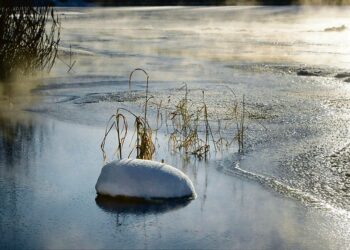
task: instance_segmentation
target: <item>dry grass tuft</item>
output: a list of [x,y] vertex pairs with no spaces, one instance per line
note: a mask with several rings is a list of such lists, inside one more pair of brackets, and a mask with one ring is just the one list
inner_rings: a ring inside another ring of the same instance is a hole
[[[170,147],[174,150],[172,151],[178,150],[188,155],[189,154],[194,156],[199,159],[207,159],[210,152],[210,145],[214,146],[215,152],[217,149],[216,142],[210,125],[207,106],[204,100],[204,90],[203,93],[203,100],[202,104],[199,108],[191,109],[190,106],[194,106],[189,102],[188,95],[188,89],[186,83],[183,87],[185,90],[185,95],[177,104],[174,111],[170,112],[170,120],[172,121],[172,125],[173,130],[170,134],[169,141]],[[200,129],[204,128],[204,136]]]
[[236,95],[233,89],[229,88],[230,91],[233,97],[233,101],[231,106],[227,107],[227,114],[226,114],[229,118],[231,120],[235,123],[236,131],[235,135],[232,142],[237,140],[238,148],[238,152],[240,153],[244,153],[244,146],[246,126],[245,124],[246,116],[245,99],[244,94],[243,96],[241,106]]
[[115,114],[111,116],[107,123],[103,140],[102,139],[101,148],[102,152],[104,161],[107,161],[107,156],[105,148],[106,141],[111,131],[115,130],[116,134],[117,141],[117,145],[114,156],[120,159],[124,158],[123,151],[124,144],[129,130],[126,115],[130,115],[135,119],[134,126],[134,133],[131,140],[132,148],[127,157],[129,158],[136,149],[136,158],[139,159],[151,160],[155,152],[155,147],[152,138],[152,130],[150,126],[146,120],[142,117],[135,114],[128,110],[123,108],[119,108]]
[[[134,72],[139,71],[143,72],[146,77],[146,95],[144,103],[144,113],[141,115],[137,115],[128,110],[120,107],[115,114],[111,116],[107,124],[104,138],[101,145],[104,161],[107,157],[105,151],[105,147],[106,139],[112,130],[116,130],[117,144],[115,155],[120,159],[124,157],[123,148],[128,132],[128,124],[127,117],[131,116],[134,121],[133,135],[131,141],[131,150],[127,156],[128,158],[134,153],[138,159],[152,159],[155,152],[155,144],[152,137],[155,131],[155,142],[157,142],[157,132],[162,127],[163,121],[163,117],[165,117],[166,131],[169,138],[168,144],[172,151],[183,153],[187,156],[194,156],[195,158],[207,160],[211,152],[217,152],[229,147],[235,142],[237,142],[239,153],[244,153],[247,127],[246,121],[249,117],[250,112],[246,110],[245,95],[240,102],[234,91],[230,89],[234,100],[227,107],[227,112],[225,120],[227,123],[224,127],[226,138],[221,134],[223,120],[215,120],[211,119],[205,99],[205,92],[202,90],[202,102],[193,103],[189,98],[189,91],[186,84],[179,89],[184,91],[184,95],[175,105],[175,109],[171,105],[171,99],[164,107],[162,101],[156,102],[149,102],[151,98],[148,90],[149,76],[145,70],[138,68],[130,72],[129,81],[129,85],[131,89],[131,82]],[[153,130],[149,124],[147,116],[149,103],[155,108],[156,114],[156,128]],[[218,127],[214,134],[211,125],[217,121]],[[231,134],[232,127],[235,133],[230,137],[227,133]],[[163,116],[162,108],[165,115]]]
[[124,143],[126,139],[128,131],[128,124],[126,114],[130,115],[135,119],[134,124],[134,133],[131,140],[132,148],[128,155],[128,159],[136,149],[136,158],[138,159],[151,160],[155,152],[155,147],[152,138],[152,130],[148,122],[147,117],[147,112],[149,99],[148,94],[148,88],[149,76],[145,70],[138,68],[130,72],[129,81],[129,87],[131,87],[131,81],[133,73],[137,71],[142,71],[146,76],[147,81],[146,90],[146,95],[144,112],[144,116],[139,116],[135,114],[129,110],[123,108],[119,108],[115,114],[111,116],[107,123],[104,137],[101,144],[101,148],[103,155],[104,162],[107,158],[105,149],[105,145],[107,137],[113,129],[116,131],[117,142],[116,153],[119,159],[123,159],[123,154],[122,154]]
[[54,64],[57,54],[58,45],[60,40],[60,22],[58,18],[54,13],[54,9],[48,5],[48,1],[32,1],[28,0],[16,1],[4,0],[0,2],[0,81],[10,81],[16,74],[25,75],[45,70],[50,71]]
[[147,121],[145,120],[141,117],[136,117],[135,121],[136,133],[137,137],[136,144],[136,148],[137,152],[136,157],[138,159],[151,160],[153,157],[154,152],[155,154],[155,147],[152,140],[152,130]]

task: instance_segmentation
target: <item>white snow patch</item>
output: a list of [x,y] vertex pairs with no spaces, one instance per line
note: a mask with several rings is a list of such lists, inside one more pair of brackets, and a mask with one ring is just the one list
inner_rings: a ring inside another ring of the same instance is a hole
[[181,171],[167,164],[149,160],[131,159],[123,159],[111,162],[107,164],[102,168],[101,173],[98,179],[95,187],[98,194],[113,196],[122,196],[148,199],[153,198],[169,198],[196,197],[194,187],[190,179]]

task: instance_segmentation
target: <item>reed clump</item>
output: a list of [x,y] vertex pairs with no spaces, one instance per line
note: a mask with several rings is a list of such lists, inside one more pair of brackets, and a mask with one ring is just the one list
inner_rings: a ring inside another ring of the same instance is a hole
[[138,68],[130,72],[129,81],[129,85],[131,88],[131,83],[133,72],[140,71],[144,73],[146,77],[146,95],[145,100],[144,115],[137,115],[129,110],[124,108],[119,108],[116,113],[109,118],[106,128],[104,137],[101,144],[101,148],[103,155],[104,162],[107,160],[107,156],[105,148],[107,138],[111,131],[115,130],[117,139],[117,145],[115,153],[120,160],[124,157],[123,152],[123,148],[128,132],[128,122],[127,115],[132,117],[134,120],[134,132],[131,141],[131,150],[127,156],[129,158],[136,149],[136,159],[152,160],[153,156],[155,152],[155,146],[152,137],[153,131],[147,119],[148,102],[149,102],[148,90],[149,76],[145,70]]
[[151,160],[155,152],[155,147],[152,138],[152,130],[147,120],[146,120],[141,116],[139,116],[128,110],[123,108],[119,108],[116,113],[111,116],[108,121],[105,131],[104,137],[101,144],[101,148],[103,155],[104,161],[107,161],[107,156],[105,148],[107,139],[112,130],[116,131],[117,145],[114,155],[115,155],[120,159],[124,159],[123,149],[128,132],[128,128],[127,115],[131,115],[134,120],[134,135],[133,133],[131,144],[133,144],[131,150],[127,155],[128,159],[136,149],[136,158],[138,159]]
[[245,133],[247,128],[245,123],[246,121],[246,116],[248,112],[247,113],[245,102],[245,96],[243,95],[241,104],[239,102],[237,96],[233,89],[229,88],[228,88],[233,97],[233,99],[230,106],[227,106],[226,116],[227,116],[229,121],[234,123],[235,127],[236,127],[236,131],[232,140],[230,143],[231,144],[235,141],[237,142],[238,148],[238,152],[240,153],[244,153],[245,139]]
[[[241,108],[241,112],[238,112],[234,114],[235,118],[237,131],[235,137],[236,141],[237,139],[238,147],[238,152],[243,154],[244,150],[245,131],[245,116],[246,116],[244,95],[243,95]],[[238,109],[235,110],[238,111]]]
[[259,110],[258,107],[251,104],[247,107],[245,96],[243,94],[241,102],[237,96],[232,88],[228,88],[232,95],[233,99],[230,105],[226,106],[226,118],[231,124],[233,123],[236,129],[233,138],[229,144],[236,142],[238,146],[238,153],[244,154],[246,147],[247,136],[249,136],[248,129],[248,123],[254,123],[263,129],[267,131],[268,130],[265,126],[261,120],[269,119],[274,117],[274,115],[269,113],[265,111]]
[[47,1],[15,0],[2,0],[0,3],[0,81],[6,82],[12,80],[17,74],[22,75],[26,75],[45,70],[50,71],[54,64],[57,54],[58,47],[60,39],[60,19],[55,15],[54,10]]
[[139,159],[150,160],[152,159],[155,152],[155,148],[154,144],[152,140],[152,130],[148,123],[148,121],[143,119],[143,118],[139,116],[135,118],[136,136],[136,158]]
[[[246,110],[245,97],[243,97],[241,103],[232,89],[230,90],[234,98],[226,108],[226,116],[225,135],[222,134],[222,120],[211,119],[205,99],[205,92],[202,90],[202,101],[193,102],[189,97],[189,91],[186,83],[179,89],[184,91],[183,97],[173,106],[169,97],[167,105],[163,105],[162,101],[157,102],[149,102],[154,97],[149,95],[149,75],[145,70],[138,68],[129,73],[129,83],[130,89],[133,74],[137,71],[142,72],[146,77],[146,84],[144,106],[143,114],[137,115],[129,110],[124,108],[119,108],[115,114],[110,117],[107,124],[104,137],[101,146],[105,162],[107,158],[105,147],[107,138],[113,130],[116,132],[117,144],[115,154],[119,159],[129,157],[134,153],[138,159],[152,160],[156,150],[155,145],[158,136],[157,134],[164,122],[166,125],[166,134],[169,138],[168,142],[169,146],[173,151],[183,153],[187,156],[193,156],[196,158],[206,160],[213,151],[217,152],[229,147],[234,143],[237,143],[239,153],[244,153],[247,127],[246,122],[250,113]],[[129,151],[126,155],[123,151],[129,129],[128,120],[133,120],[133,134],[130,142]],[[155,107],[156,125],[155,130],[150,126],[147,115],[150,103]],[[214,134],[212,128],[213,122],[217,122],[218,127]],[[227,134],[231,134],[232,128],[234,132],[232,137]]]
[[[204,91],[203,94],[203,103],[198,107],[193,109],[189,108],[195,105],[188,100],[188,89],[186,83],[183,88],[186,91],[184,96],[175,106],[175,110],[170,113],[170,118],[173,130],[170,134],[169,143],[172,149],[181,151],[188,155],[189,154],[201,159],[207,159],[210,152],[210,145],[214,146],[215,152],[217,149],[216,144],[209,121],[207,105],[204,100]],[[204,129],[204,134],[202,133],[202,129]]]

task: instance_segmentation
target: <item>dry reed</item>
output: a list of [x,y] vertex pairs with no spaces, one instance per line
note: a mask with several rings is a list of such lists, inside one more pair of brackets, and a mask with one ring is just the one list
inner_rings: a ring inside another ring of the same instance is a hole
[[101,148],[103,155],[104,162],[107,158],[105,147],[106,139],[114,127],[117,137],[117,145],[116,150],[119,159],[123,158],[122,150],[125,142],[128,131],[128,124],[126,114],[131,115],[135,119],[134,126],[134,133],[131,140],[131,145],[133,144],[132,148],[128,155],[128,159],[136,149],[136,158],[138,159],[151,160],[155,152],[155,148],[154,144],[152,140],[152,130],[148,122],[147,117],[148,101],[149,103],[148,90],[149,76],[145,70],[138,68],[130,72],[129,79],[129,87],[131,87],[131,82],[133,73],[137,71],[142,71],[146,76],[146,95],[144,112],[144,116],[139,116],[135,114],[129,110],[123,108],[119,108],[115,114],[111,116],[107,123],[104,137],[101,144]]
[[[200,159],[207,159],[210,152],[210,143],[214,146],[215,152],[217,149],[216,142],[210,125],[208,112],[208,108],[204,100],[204,91],[202,92],[203,96],[202,106],[193,110],[189,107],[194,105],[193,103],[189,103],[187,85],[185,84],[183,88],[185,89],[185,94],[183,98],[179,100],[175,107],[175,110],[170,113],[170,119],[172,122],[173,131],[170,135],[169,140],[170,147],[174,150],[178,150],[183,152],[187,155],[192,155]],[[204,134],[203,136],[200,130],[201,127],[204,127]]]
[[25,75],[45,70],[50,71],[54,64],[57,54],[58,46],[60,39],[60,20],[55,14],[53,8],[49,6],[47,1],[34,1],[26,0],[18,1],[2,0],[0,3],[0,80],[5,81],[9,81],[17,74]]
[[[218,120],[218,134],[215,136],[211,127],[212,120],[210,122],[208,107],[205,101],[205,92],[202,90],[202,103],[196,106],[189,98],[189,91],[186,83],[182,88],[185,92],[183,97],[178,101],[173,111],[171,107],[164,107],[165,113],[165,122],[169,138],[169,147],[174,151],[178,151],[183,153],[187,156],[191,155],[199,159],[207,159],[210,153],[211,146],[215,152],[229,146],[235,141],[238,143],[238,153],[244,153],[246,126],[246,112],[247,114],[244,95],[241,104],[240,104],[234,91],[229,89],[235,98],[229,108],[228,119],[234,123],[236,131],[231,143],[221,135],[222,120]],[[150,98],[148,86],[149,82],[149,75],[145,70],[138,68],[129,73],[129,86],[131,89],[131,82],[133,74],[137,71],[143,72],[146,77],[146,92],[143,115],[138,116],[129,110],[120,107],[115,114],[111,116],[107,124],[104,138],[101,145],[104,159],[106,160],[105,145],[107,136],[115,129],[117,140],[116,154],[120,159],[126,156],[122,153],[128,130],[127,115],[133,117],[134,121],[134,132],[130,144],[131,150],[127,156],[130,157],[134,152],[137,159],[152,159],[155,152],[155,148],[152,137],[155,131],[155,141],[157,141],[157,133],[163,123],[162,108],[162,101],[158,102],[150,102],[155,106],[156,112],[156,128],[153,130],[149,124],[147,116]],[[171,126],[168,125],[168,118],[171,122]],[[168,106],[172,103],[169,98]],[[169,134],[169,126],[172,130]]]

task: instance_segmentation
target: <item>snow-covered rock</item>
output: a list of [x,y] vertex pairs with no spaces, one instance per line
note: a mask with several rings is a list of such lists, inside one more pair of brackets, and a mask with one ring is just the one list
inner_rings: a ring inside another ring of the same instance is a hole
[[122,196],[148,199],[153,198],[174,198],[195,197],[196,195],[192,182],[183,172],[167,164],[154,161],[135,159],[123,159],[111,162],[107,164],[102,168],[101,173],[98,179],[95,187],[98,194],[112,196]]

